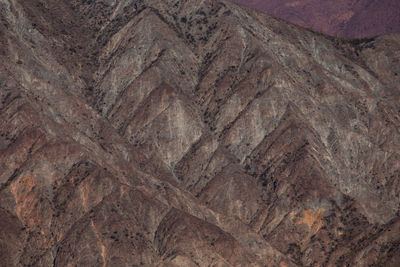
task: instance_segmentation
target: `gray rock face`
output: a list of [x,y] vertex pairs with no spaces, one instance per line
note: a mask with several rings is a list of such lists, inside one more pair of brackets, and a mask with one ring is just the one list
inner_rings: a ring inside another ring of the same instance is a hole
[[393,35],[370,39],[344,41],[323,36],[221,0],[157,1],[80,1],[0,0],[0,264],[6,266],[336,266],[398,266],[400,259],[400,115],[400,35]]

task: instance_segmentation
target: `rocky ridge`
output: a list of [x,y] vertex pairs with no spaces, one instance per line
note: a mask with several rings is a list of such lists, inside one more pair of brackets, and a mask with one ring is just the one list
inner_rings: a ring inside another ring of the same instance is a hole
[[0,0],[0,66],[0,257],[3,266],[120,266],[129,265],[164,266],[367,266],[397,266],[400,261],[400,185],[399,181],[400,165],[400,89],[400,35],[392,35],[360,40],[336,40],[295,26],[225,1],[198,0],[178,1],[145,0],[131,1],[82,1]]

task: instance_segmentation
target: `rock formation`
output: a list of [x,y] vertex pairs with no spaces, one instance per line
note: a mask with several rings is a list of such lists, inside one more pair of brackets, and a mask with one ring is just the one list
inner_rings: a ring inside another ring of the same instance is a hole
[[226,0],[97,0],[0,0],[0,266],[282,266],[398,266],[400,259],[400,35],[389,35],[371,39],[351,40],[333,39],[236,5]]

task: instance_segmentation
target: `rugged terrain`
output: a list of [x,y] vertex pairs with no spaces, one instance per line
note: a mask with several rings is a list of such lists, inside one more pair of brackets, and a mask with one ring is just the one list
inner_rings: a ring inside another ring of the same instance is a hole
[[222,0],[63,1],[59,0],[0,0],[0,266],[399,266],[400,260],[400,35],[348,41],[332,39]]
[[310,27],[317,31],[321,31],[332,36],[338,36],[351,38],[370,37],[385,34],[400,32],[400,1],[396,0],[337,0],[333,1],[309,0],[231,0],[239,4],[246,5],[265,12],[276,17],[280,18],[305,27]]

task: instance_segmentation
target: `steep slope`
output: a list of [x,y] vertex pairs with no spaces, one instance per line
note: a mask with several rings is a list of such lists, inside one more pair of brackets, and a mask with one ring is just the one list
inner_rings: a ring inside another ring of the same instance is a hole
[[400,8],[400,2],[395,0],[345,0],[329,1],[307,0],[249,0],[232,0],[233,2],[251,7],[265,12],[276,17],[280,18],[305,27],[309,27],[333,36],[340,36],[350,38],[368,37],[380,35],[400,32],[400,18],[398,15]]
[[365,40],[339,42],[237,6],[227,1],[160,1],[11,1],[1,0],[0,50],[1,64],[0,217],[0,253],[3,265],[65,266],[74,265],[95,266],[124,265],[169,266],[216,265],[220,266],[375,265],[396,266],[400,260],[399,178],[400,168],[400,101],[400,36],[394,35]]

